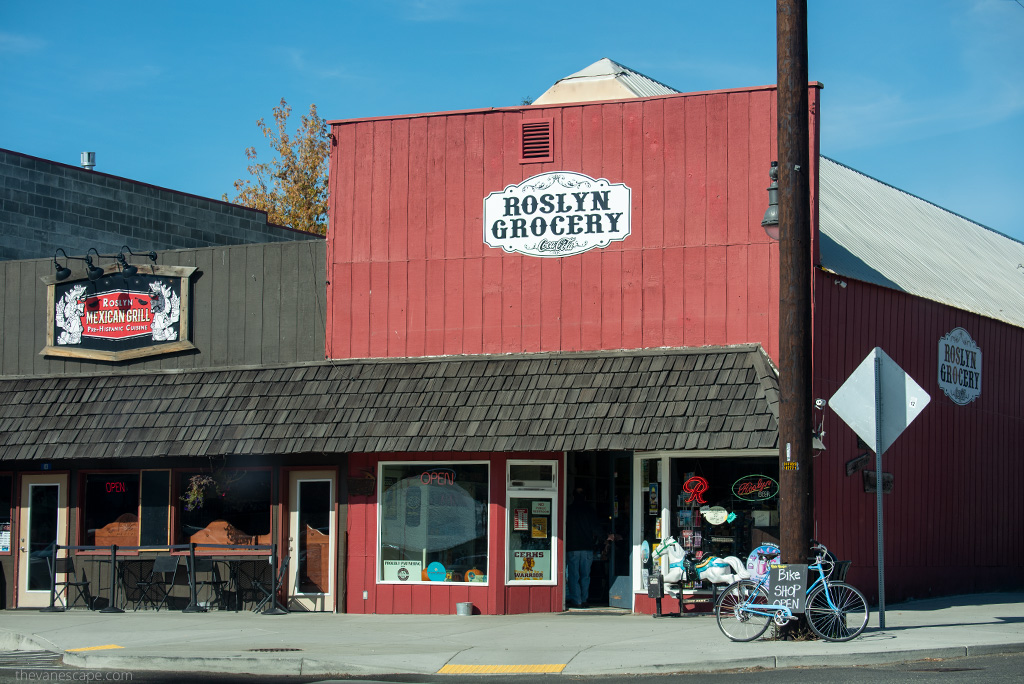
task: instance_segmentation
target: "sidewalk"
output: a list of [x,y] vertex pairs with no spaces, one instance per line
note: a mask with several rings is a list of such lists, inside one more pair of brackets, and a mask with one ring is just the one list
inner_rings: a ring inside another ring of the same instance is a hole
[[568,675],[636,674],[710,671],[750,667],[775,668],[821,665],[858,665],[1024,651],[1024,592],[957,596],[886,606],[886,629],[880,632],[876,613],[862,636],[849,643],[760,641],[733,644],[719,630],[713,615],[658,619],[610,610],[581,610],[564,613],[505,616],[293,614],[277,616],[227,612],[192,614],[165,611],[112,614],[76,610],[64,613],[0,610],[0,650],[46,650],[64,653],[64,663],[81,668],[137,671],[148,670],[306,675],[361,675],[507,672],[558,672]]

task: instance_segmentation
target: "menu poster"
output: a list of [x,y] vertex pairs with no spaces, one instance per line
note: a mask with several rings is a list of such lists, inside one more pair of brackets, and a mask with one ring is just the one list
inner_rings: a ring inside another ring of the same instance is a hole
[[513,531],[525,531],[529,529],[528,509],[524,508],[514,508]]
[[5,522],[0,524],[0,552],[10,552],[11,550],[10,540],[11,532],[11,522]]

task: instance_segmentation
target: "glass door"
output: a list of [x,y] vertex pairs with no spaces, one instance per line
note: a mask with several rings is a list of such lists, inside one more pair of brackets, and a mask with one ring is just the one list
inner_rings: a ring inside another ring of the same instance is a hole
[[[20,502],[19,530],[18,607],[45,607],[49,605],[51,583],[48,560],[52,557],[54,544],[67,545],[66,495],[68,476],[64,474],[25,474],[22,478]],[[58,554],[64,556],[66,552]]]
[[327,611],[334,609],[334,581],[336,546],[336,524],[334,508],[336,478],[334,472],[314,471],[292,471],[290,475],[289,537],[288,606],[290,610]]

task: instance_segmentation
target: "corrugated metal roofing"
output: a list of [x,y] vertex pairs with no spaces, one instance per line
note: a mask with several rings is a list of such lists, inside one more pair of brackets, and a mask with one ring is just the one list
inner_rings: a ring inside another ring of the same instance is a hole
[[[557,88],[560,84],[572,82],[580,83],[587,82],[597,82],[614,79],[636,97],[648,97],[680,93],[679,91],[638,72],[607,58],[603,58],[581,70],[563,78],[556,82],[549,90]],[[535,102],[544,102],[544,95],[540,95]]]
[[687,449],[777,449],[778,382],[776,373],[759,345],[733,347],[341,361],[274,367],[168,371],[90,376],[67,375],[0,380],[0,461],[181,456],[282,455],[310,453],[479,451],[492,452]]
[[898,290],[1024,328],[1024,244],[825,157],[821,157],[819,185],[820,239],[820,266],[842,276]]

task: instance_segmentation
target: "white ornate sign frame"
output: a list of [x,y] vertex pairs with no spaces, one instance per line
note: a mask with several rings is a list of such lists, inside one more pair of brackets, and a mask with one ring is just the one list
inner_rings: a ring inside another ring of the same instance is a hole
[[492,192],[484,199],[483,216],[483,235],[485,244],[508,252],[539,257],[561,257],[577,255],[595,248],[603,248],[614,242],[624,240],[631,233],[631,189],[622,183],[611,183],[605,179],[595,179],[580,173],[565,171],[555,171],[536,175],[518,184],[510,185],[500,192]]
[[955,403],[962,406],[969,404],[980,396],[982,375],[982,352],[965,328],[957,327],[941,338],[938,345],[938,384],[945,394]]

